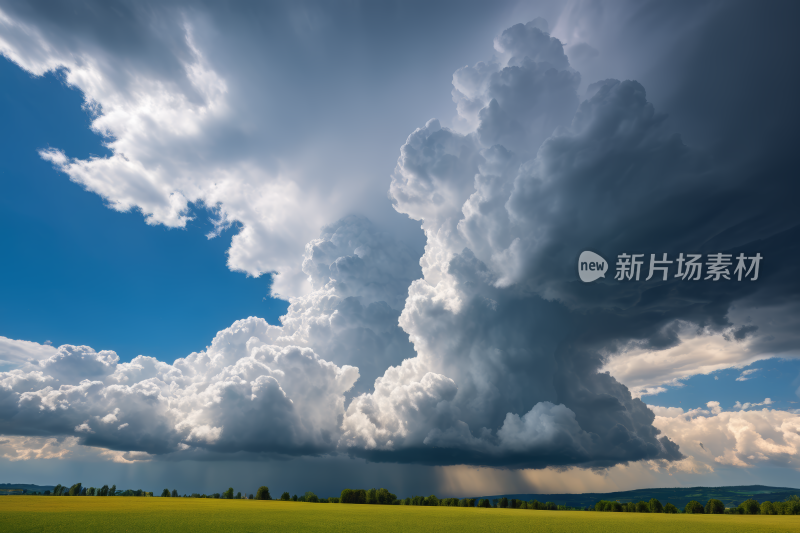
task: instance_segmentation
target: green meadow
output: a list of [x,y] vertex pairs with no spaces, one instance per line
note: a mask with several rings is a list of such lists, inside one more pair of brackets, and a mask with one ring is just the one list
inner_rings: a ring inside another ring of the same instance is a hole
[[680,532],[800,532],[800,516],[724,515],[681,515],[568,511],[536,511],[532,510],[329,504],[270,501],[198,499],[191,498],[75,497],[8,496],[0,498],[0,532],[114,533],[119,532],[143,533],[268,532],[362,532],[401,533],[420,531],[439,533],[498,532],[517,533],[558,532],[603,533]]

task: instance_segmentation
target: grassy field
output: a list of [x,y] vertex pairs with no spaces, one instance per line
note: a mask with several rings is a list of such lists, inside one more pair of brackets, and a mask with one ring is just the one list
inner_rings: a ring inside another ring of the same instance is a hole
[[437,533],[500,532],[578,532],[582,533],[703,532],[800,532],[800,516],[671,515],[494,509],[326,504],[267,501],[193,499],[175,498],[7,496],[0,498],[0,532],[114,533],[119,532],[153,533],[260,532],[362,532],[401,533],[416,531]]

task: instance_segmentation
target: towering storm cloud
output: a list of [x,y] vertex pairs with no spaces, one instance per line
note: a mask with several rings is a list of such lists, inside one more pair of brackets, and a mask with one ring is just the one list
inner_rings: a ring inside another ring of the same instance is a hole
[[[33,73],[67,67],[67,81],[81,88],[97,106],[93,129],[107,132],[113,157],[77,161],[55,148],[40,155],[118,210],[140,209],[149,223],[181,228],[187,221],[189,203],[206,204],[216,212],[218,226],[241,225],[229,254],[229,266],[255,274],[277,271],[277,292],[291,303],[279,326],[251,316],[218,333],[206,350],[166,363],[143,355],[122,364],[114,352],[67,345],[57,348],[1,339],[0,346],[14,370],[0,374],[0,435],[32,437],[70,436],[85,445],[175,459],[240,455],[259,457],[347,454],[371,461],[522,468],[571,467],[604,468],[639,460],[664,466],[684,460],[696,426],[712,434],[722,465],[745,461],[722,444],[727,423],[780,419],[788,435],[797,417],[724,413],[715,401],[708,411],[685,413],[647,406],[639,397],[659,387],[698,374],[775,355],[796,356],[798,216],[788,208],[797,191],[785,188],[781,174],[754,171],[765,159],[780,160],[780,149],[730,150],[730,145],[692,147],[648,98],[647,88],[636,80],[583,79],[570,60],[588,62],[598,51],[579,41],[566,48],[542,18],[509,27],[494,39],[494,55],[452,74],[453,122],[433,118],[408,135],[387,186],[394,210],[421,224],[426,243],[423,255],[370,221],[351,197],[344,217],[307,176],[275,171],[272,159],[210,152],[206,130],[245,133],[226,129],[245,115],[217,59],[193,35],[210,20],[193,12],[173,24],[175,61],[156,62],[133,80],[107,62],[106,51],[73,51],[74,42],[55,49],[60,33],[48,36],[22,13],[3,17],[2,53]],[[651,254],[741,254],[763,256],[758,281],[689,281],[673,275],[645,280]],[[592,283],[580,282],[575,265],[586,249],[604,257],[613,271]],[[614,262],[622,254],[644,254],[641,281],[614,280]],[[346,190],[347,182],[331,182],[328,188]],[[788,443],[778,442],[780,453],[790,453]],[[169,147],[165,165],[159,149]]]
[[[558,292],[558,278],[575,281],[573,264],[549,249],[560,246],[562,256],[577,256],[582,248],[566,249],[561,227],[581,236],[596,223],[592,213],[569,208],[564,191],[597,184],[605,160],[625,151],[627,165],[644,160],[643,167],[656,167],[658,159],[670,158],[671,140],[642,145],[642,138],[653,138],[659,122],[640,85],[633,82],[604,81],[591,99],[578,106],[577,88],[581,77],[570,69],[560,43],[548,35],[543,20],[506,29],[494,45],[510,59],[463,68],[454,74],[454,96],[464,121],[476,121],[473,133],[461,134],[442,128],[435,119],[413,133],[403,147],[390,190],[397,210],[422,221],[428,242],[422,261],[424,279],[413,282],[400,323],[413,342],[418,356],[389,371],[376,384],[376,392],[356,399],[347,410],[345,440],[355,453],[372,458],[401,457],[405,460],[526,466],[565,465],[606,466],[629,460],[681,458],[676,446],[653,427],[653,413],[612,377],[598,372],[602,365],[601,344],[588,337],[588,324],[597,319],[571,309]],[[640,171],[631,181],[659,180]],[[543,138],[560,128],[536,150]],[[550,262],[546,270],[536,264]]]

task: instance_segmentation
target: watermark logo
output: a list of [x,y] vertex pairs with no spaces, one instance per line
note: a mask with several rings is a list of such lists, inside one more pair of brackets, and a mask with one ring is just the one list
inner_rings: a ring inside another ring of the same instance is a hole
[[[763,258],[759,252],[753,255],[715,253],[706,255],[705,262],[702,254],[680,253],[676,258],[670,259],[667,253],[655,254],[634,254],[622,253],[617,256],[615,281],[639,281],[646,274],[645,282],[654,278],[663,281],[676,278],[687,281],[711,280],[709,281],[734,280],[739,282],[746,280],[755,281],[759,279],[760,264]],[[585,251],[580,254],[578,267],[580,279],[584,282],[592,282],[606,275],[609,267],[607,262],[598,254],[589,251]],[[645,258],[649,255],[649,261]]]
[[591,282],[601,277],[604,277],[608,269],[608,263],[599,255],[589,251],[583,251],[579,258],[579,273],[580,279],[584,282]]

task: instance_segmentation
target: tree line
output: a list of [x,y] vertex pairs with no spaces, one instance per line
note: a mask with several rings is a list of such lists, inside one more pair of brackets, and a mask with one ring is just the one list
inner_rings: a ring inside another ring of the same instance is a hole
[[107,484],[100,488],[90,487],[82,487],[82,483],[77,483],[69,487],[59,484],[54,487],[53,491],[45,490],[43,495],[48,496],[143,496],[152,497],[154,493],[141,490],[142,489],[134,490],[117,490],[115,484],[109,488]]
[[[154,496],[153,492],[144,491],[140,489],[136,490],[129,489],[125,490],[117,490],[116,485],[109,486],[105,484],[102,488],[88,487],[82,487],[82,483],[77,483],[69,487],[60,484],[56,485],[52,491],[46,490],[40,495],[51,496],[127,496],[150,497]],[[234,495],[232,487],[222,493],[217,493],[210,495],[196,493],[189,496],[185,494],[181,496],[176,489],[170,490],[165,488],[161,493],[161,497],[185,497],[207,498],[230,499],[255,499],[253,494],[243,496],[241,492]],[[267,497],[258,499],[269,499],[267,489]]]
[[547,510],[580,510],[572,507],[557,505],[551,502],[539,502],[535,500],[527,501],[504,498],[489,500],[491,499],[455,498],[439,498],[434,495],[426,496],[416,496],[399,499],[387,490],[383,489],[356,490],[345,489],[338,500],[342,503],[369,504],[429,506],[471,507],[488,508],[505,508]]
[[[500,508],[543,510],[576,510],[606,512],[623,512],[676,514],[682,512],[688,514],[800,515],[800,497],[794,495],[781,502],[766,501],[761,503],[753,499],[749,499],[734,507],[726,508],[723,502],[717,499],[710,499],[705,505],[692,499],[681,511],[672,503],[663,504],[656,498],[645,501],[623,503],[616,501],[599,500],[594,507],[581,508],[555,504],[551,502],[528,501],[505,498],[494,499],[450,498],[439,498],[434,495],[426,496],[414,496],[401,499],[384,488],[372,489],[344,489],[339,497],[320,498],[311,491],[299,496],[284,491],[278,500],[314,503],[335,503],[358,504]],[[80,482],[68,487],[60,484],[51,491],[45,490],[43,495],[64,496],[129,496],[152,497],[154,493],[141,490],[117,490],[116,485],[100,487],[83,487]],[[234,493],[232,486],[223,492],[209,495],[196,493],[180,496],[177,490],[164,489],[160,497],[181,497],[226,499],[272,500],[268,486],[262,486],[253,494]]]
[[[682,512],[688,514],[741,514],[754,515],[758,514],[767,515],[800,515],[800,497],[794,495],[781,502],[773,502],[767,501],[760,503],[753,499],[749,499],[734,507],[726,508],[723,502],[717,499],[709,499],[705,506],[700,502],[693,500],[687,503]],[[593,510],[604,512],[625,512],[678,514],[680,510],[670,502],[663,506],[658,499],[653,498],[648,502],[644,501],[623,503],[615,501],[598,501]]]

